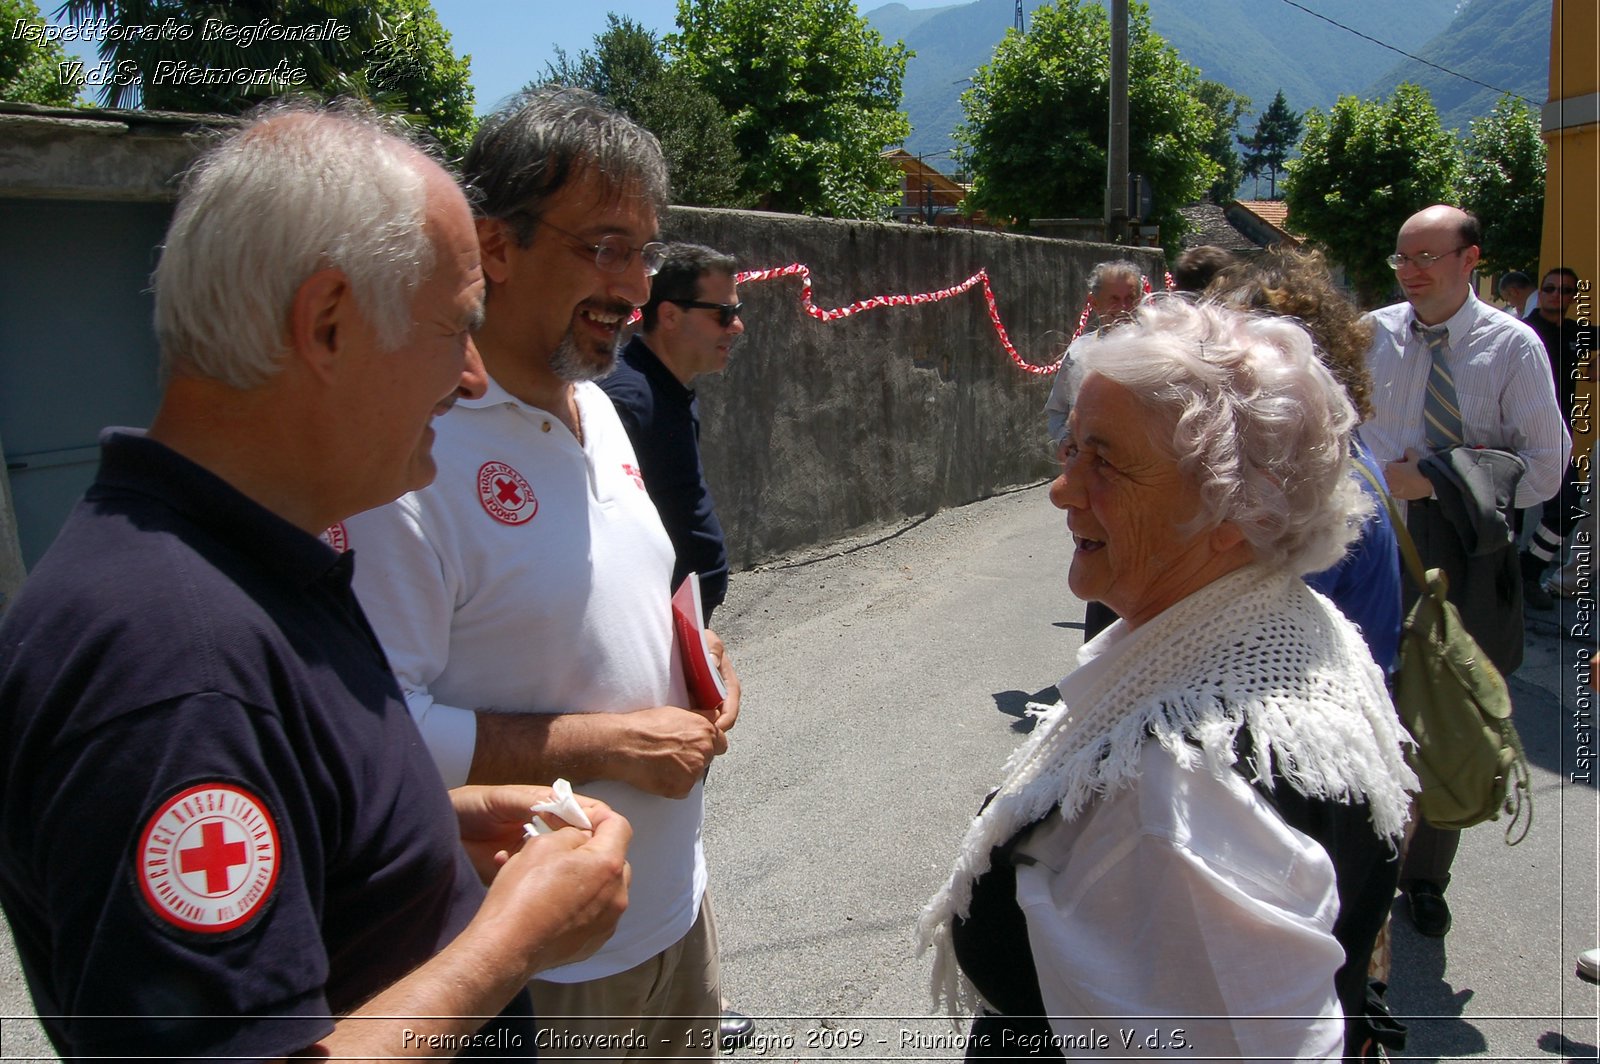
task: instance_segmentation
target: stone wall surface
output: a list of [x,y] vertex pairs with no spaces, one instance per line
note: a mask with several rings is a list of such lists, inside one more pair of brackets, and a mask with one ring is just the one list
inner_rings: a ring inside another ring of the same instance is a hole
[[[990,322],[981,287],[934,304],[876,309],[828,323],[802,312],[798,277],[745,284],[747,331],[726,374],[701,379],[702,444],[735,567],[750,566],[807,547],[983,498],[1049,475],[1041,412],[1051,378],[1026,374],[1010,362]],[[148,380],[153,354],[146,289],[159,229],[148,216],[176,193],[176,177],[205,141],[205,128],[231,119],[135,112],[85,111],[0,103],[0,209],[33,223],[12,225],[0,262],[20,275],[9,285],[13,314],[0,313],[0,367],[43,365],[33,346],[49,351],[49,375],[2,374],[0,431],[13,460],[38,473],[28,485],[12,480],[0,466],[0,494],[15,498],[15,522],[0,509],[0,596],[14,590],[6,556],[37,557],[93,474],[95,433],[106,423],[146,424],[155,411],[153,389],[128,383]],[[1010,337],[1028,362],[1049,364],[1065,346],[1083,307],[1087,274],[1102,258],[1131,257],[1159,278],[1159,252],[1080,242],[894,223],[845,222],[766,213],[673,208],[661,224],[668,239],[695,240],[736,254],[746,269],[805,263],[813,270],[816,304],[829,309],[872,296],[943,290],[987,268]],[[99,272],[88,310],[71,279],[87,262]],[[61,346],[84,361],[62,392]],[[38,452],[82,454],[77,465],[42,467]],[[42,431],[29,436],[35,410],[46,410]],[[105,268],[113,251],[121,265],[113,276]]]
[[[981,287],[936,303],[875,309],[828,323],[802,311],[800,278],[782,278],[741,285],[746,327],[727,372],[698,379],[706,469],[736,568],[771,560],[795,549],[977,500],[1051,475],[1042,411],[1052,377],[1026,374],[1009,359],[991,323]],[[1003,323],[1024,360],[1043,364],[1058,358],[1083,309],[1087,277],[1096,261],[1130,257],[1155,278],[1162,276],[1159,252],[1005,234],[883,223],[836,221],[750,212],[675,208],[661,221],[665,238],[703,243],[734,254],[746,270],[805,263],[812,271],[814,303],[826,310],[876,295],[926,292],[946,288],[987,269]]]

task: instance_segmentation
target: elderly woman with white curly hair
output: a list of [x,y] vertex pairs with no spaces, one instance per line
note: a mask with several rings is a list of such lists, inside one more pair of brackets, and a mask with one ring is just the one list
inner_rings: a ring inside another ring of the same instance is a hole
[[970,827],[952,876],[922,914],[920,940],[936,949],[935,990],[953,1008],[979,1012],[965,1043],[969,1056],[1165,1056],[1297,1060],[1358,1056],[1366,1036],[1359,1023],[1369,953],[1395,888],[1395,852],[1415,779],[1401,758],[1404,735],[1360,632],[1300,579],[1337,561],[1357,534],[1370,506],[1346,466],[1354,411],[1295,323],[1164,298],[1085,352],[1051,501],[1065,512],[1074,550],[1067,580],[1076,596],[1106,602],[1122,619],[1081,649],[1078,668],[1059,684],[1064,704],[1045,716],[1007,765],[1005,781]]

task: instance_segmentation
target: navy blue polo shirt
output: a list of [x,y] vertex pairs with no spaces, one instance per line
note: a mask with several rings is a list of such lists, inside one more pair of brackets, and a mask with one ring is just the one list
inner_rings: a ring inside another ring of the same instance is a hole
[[637,334],[625,346],[614,372],[599,382],[613,402],[639,460],[646,489],[656,507],[677,555],[672,580],[673,590],[689,572],[699,572],[706,619],[725,598],[729,572],[724,538],[712,495],[704,476],[699,446],[699,421],[696,393],[679,381]]
[[0,895],[41,1020],[62,1055],[270,1058],[297,1051],[332,1031],[333,1017],[359,1006],[448,943],[474,914],[484,893],[461,847],[450,801],[350,587],[352,558],[277,517],[198,465],[140,435],[112,429],[103,435],[101,472],[0,623],[0,732],[4,775],[0,817]]

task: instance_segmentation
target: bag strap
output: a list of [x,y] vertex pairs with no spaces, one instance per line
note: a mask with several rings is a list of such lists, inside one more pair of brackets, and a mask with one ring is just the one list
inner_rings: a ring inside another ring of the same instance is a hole
[[[1507,823],[1504,838],[1507,845],[1516,845],[1525,839],[1530,829],[1533,815],[1530,771],[1526,756],[1514,726],[1508,721],[1501,734],[1514,751],[1514,759],[1509,769],[1508,791],[1504,809],[1511,814],[1511,820]],[[1348,460],[1385,501],[1398,545],[1410,576],[1421,592],[1438,596],[1427,582],[1424,566],[1393,497],[1362,461],[1353,456]],[[1520,823],[1521,831],[1514,840],[1511,835]]]
[[1415,585],[1424,593],[1430,590],[1424,566],[1394,499],[1380,480],[1376,478],[1364,462],[1353,456],[1349,461],[1382,498],[1388,510],[1395,537],[1408,572]]

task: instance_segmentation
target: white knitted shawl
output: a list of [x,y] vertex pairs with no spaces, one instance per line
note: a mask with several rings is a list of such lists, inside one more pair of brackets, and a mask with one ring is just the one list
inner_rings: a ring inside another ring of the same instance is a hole
[[1308,797],[1369,803],[1376,833],[1398,841],[1417,780],[1402,758],[1401,743],[1407,743],[1380,674],[1358,632],[1333,605],[1289,574],[1248,566],[1214,581],[1131,632],[1119,662],[1074,704],[1043,714],[1030,738],[1007,760],[1004,782],[985,810],[972,822],[949,880],[925,907],[918,923],[919,952],[934,946],[933,995],[954,1013],[970,1014],[980,1001],[955,964],[950,935],[952,917],[967,917],[974,881],[988,869],[992,850],[1059,805],[1062,817],[1074,819],[1090,801],[1134,784],[1142,745],[1152,736],[1186,769],[1202,766],[1216,775],[1234,771],[1236,732],[1247,723],[1256,764]]

